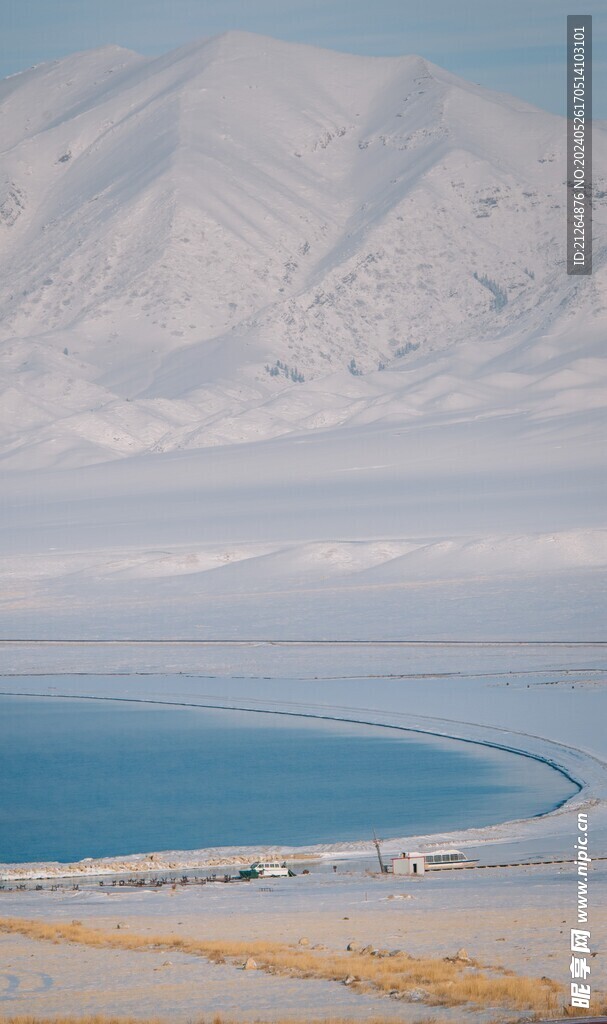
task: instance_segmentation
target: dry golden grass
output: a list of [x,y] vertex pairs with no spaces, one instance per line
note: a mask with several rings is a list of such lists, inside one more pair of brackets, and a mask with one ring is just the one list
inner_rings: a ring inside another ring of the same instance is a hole
[[[140,1018],[108,1016],[104,1014],[97,1014],[81,1016],[68,1016],[64,1015],[48,1017],[27,1014],[8,1017],[0,1017],[0,1024],[172,1024],[171,1020],[164,1018]],[[265,1021],[256,1017],[254,1021],[247,1021],[241,1018],[237,1020],[216,1015],[209,1017],[200,1017],[190,1021],[189,1024],[361,1024],[360,1018],[301,1018],[289,1017]],[[394,1018],[375,1017],[364,1019],[364,1024],[395,1024]],[[439,1020],[433,1016],[417,1020],[417,1024],[439,1024]],[[594,1015],[607,1015],[607,1003],[602,1008],[594,1011]],[[502,1016],[486,1024],[508,1024]],[[578,1016],[579,1011],[569,1010],[564,1016]],[[531,1019],[538,1021],[538,1016],[534,1014]],[[520,1024],[520,1020],[510,1022],[512,1024]]]
[[249,956],[255,959],[258,968],[267,972],[295,977],[342,981],[353,975],[357,989],[405,996],[409,990],[415,989],[423,993],[423,1001],[429,1005],[448,1007],[468,1005],[480,1008],[491,1007],[507,1010],[530,1011],[547,1016],[563,1015],[563,987],[547,978],[533,978],[517,976],[499,969],[482,968],[477,964],[428,958],[414,958],[402,952],[392,956],[376,957],[354,952],[317,951],[273,942],[205,941],[171,935],[141,936],[117,930],[92,929],[80,923],[56,924],[13,918],[0,918],[0,932],[22,935],[30,939],[71,943],[97,948],[151,951],[174,951],[202,957],[216,963],[245,961]]

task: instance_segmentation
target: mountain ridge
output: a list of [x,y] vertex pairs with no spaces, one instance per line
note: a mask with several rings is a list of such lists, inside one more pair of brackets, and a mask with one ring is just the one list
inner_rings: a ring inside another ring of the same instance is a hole
[[[236,32],[198,41],[153,59],[111,46],[35,68],[0,83],[0,103],[11,144],[0,153],[0,365],[5,413],[0,421],[0,450],[11,465],[124,457],[133,452],[222,444],[376,417],[383,401],[389,416],[433,415],[442,402],[442,414],[488,414],[496,392],[474,376],[498,349],[502,363],[523,344],[542,366],[543,336],[554,338],[559,360],[569,345],[571,362],[585,354],[572,332],[583,322],[591,357],[605,319],[605,192],[599,179],[595,212],[595,276],[582,282],[564,275],[564,144],[562,119],[466,82],[418,57],[358,57]],[[605,132],[595,131],[596,167],[605,148]],[[445,379],[427,385],[429,358]],[[12,410],[21,408],[17,431]]]

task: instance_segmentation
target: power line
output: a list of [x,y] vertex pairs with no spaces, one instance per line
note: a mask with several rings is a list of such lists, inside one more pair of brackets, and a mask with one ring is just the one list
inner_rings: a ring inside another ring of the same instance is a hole
[[438,639],[433,640],[417,638],[413,639],[325,639],[231,638],[98,638],[12,638],[0,638],[0,644],[9,645],[53,646],[127,646],[131,645],[162,646],[274,646],[278,647],[299,646],[336,646],[451,647],[455,646],[484,647],[576,647],[607,646],[607,640],[552,640],[527,638],[522,640]]

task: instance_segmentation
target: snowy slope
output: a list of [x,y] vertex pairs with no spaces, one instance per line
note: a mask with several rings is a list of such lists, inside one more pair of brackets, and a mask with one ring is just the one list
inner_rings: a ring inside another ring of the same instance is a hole
[[0,596],[3,635],[183,635],[597,637],[604,627],[606,338],[607,329],[605,126],[595,125],[595,273],[590,279],[567,278],[564,263],[564,120],[456,78],[418,57],[365,59],[238,33],[229,33],[151,60],[113,46],[34,68],[0,83],[3,135],[0,156]]
[[[564,275],[563,120],[458,79],[418,57],[358,58],[241,33],[228,33],[150,60],[113,46],[37,67],[0,83],[3,140],[0,158],[0,444],[10,466],[78,464],[131,454],[248,441],[303,430],[437,413],[456,416],[512,409],[513,393],[525,392],[525,407],[585,408],[604,401],[603,376],[593,345],[602,340],[606,316],[604,182],[597,176],[595,276],[580,282]],[[605,167],[605,132],[596,127],[595,168]]]

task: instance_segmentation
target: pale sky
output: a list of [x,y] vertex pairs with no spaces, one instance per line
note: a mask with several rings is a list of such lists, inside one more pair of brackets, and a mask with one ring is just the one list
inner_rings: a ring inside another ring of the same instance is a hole
[[[572,0],[366,0],[145,0],[0,0],[0,77],[79,50],[115,43],[148,55],[156,55],[196,39],[234,28],[355,53],[378,55],[420,54],[453,72],[489,88],[511,93],[556,113],[564,112],[565,78],[565,15],[577,12]],[[576,9],[594,17],[594,117],[607,118],[607,0],[594,0]]]

